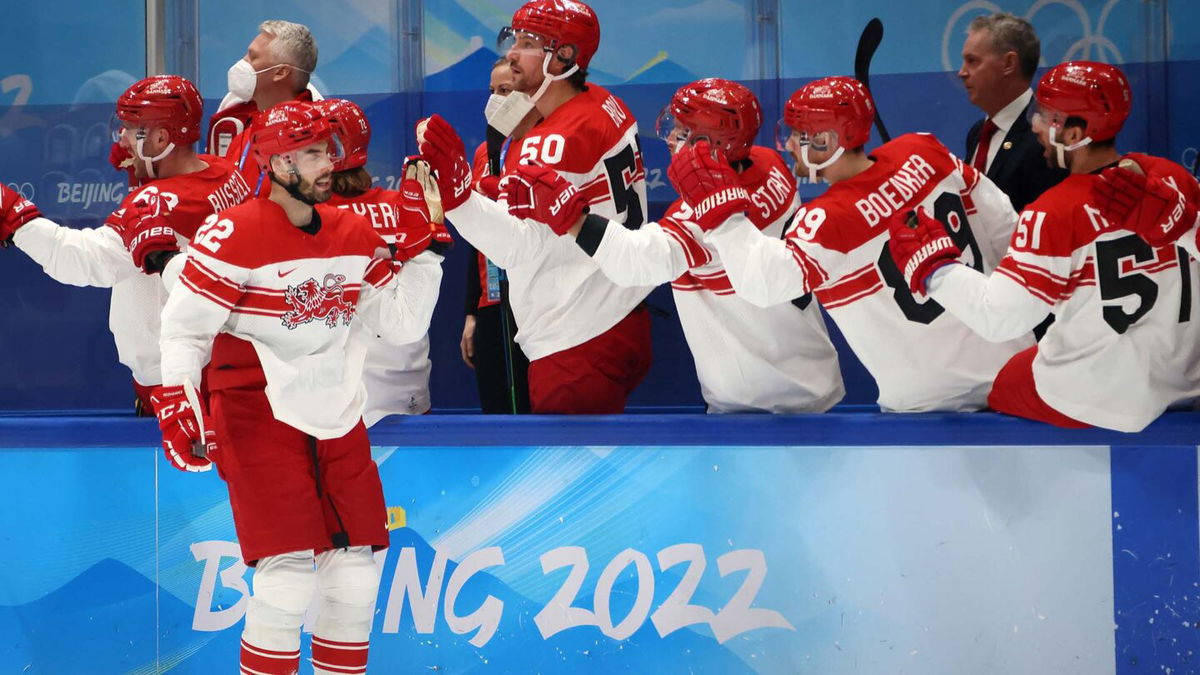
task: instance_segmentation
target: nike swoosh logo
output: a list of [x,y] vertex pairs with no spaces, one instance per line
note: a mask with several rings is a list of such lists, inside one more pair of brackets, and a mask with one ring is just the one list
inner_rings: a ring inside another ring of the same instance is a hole
[[290,274],[299,268],[293,268],[286,271],[281,271],[277,272],[279,278],[283,278]]

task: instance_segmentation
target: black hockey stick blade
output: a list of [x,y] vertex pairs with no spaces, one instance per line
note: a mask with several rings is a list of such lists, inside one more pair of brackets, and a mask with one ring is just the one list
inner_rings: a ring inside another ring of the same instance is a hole
[[502,157],[501,155],[506,137],[503,133],[488,125],[486,129],[486,144],[489,168],[491,175],[497,176],[501,176]]
[[[882,21],[877,17],[871,19],[864,28],[860,37],[856,51],[854,70],[855,77],[870,91],[869,74],[870,64],[877,49],[881,43],[884,31]],[[879,133],[881,140],[885,143],[892,139],[883,123],[876,103],[875,125]]]

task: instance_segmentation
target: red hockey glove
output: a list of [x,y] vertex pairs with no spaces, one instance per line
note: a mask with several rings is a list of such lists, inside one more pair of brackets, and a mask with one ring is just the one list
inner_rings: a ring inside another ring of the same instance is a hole
[[588,211],[586,198],[579,192],[578,188],[564,179],[552,168],[530,164],[518,164],[501,180],[501,194],[507,203],[509,213],[517,218],[530,219],[546,225],[559,236],[564,235],[581,220],[582,216]]
[[396,233],[396,250],[395,259],[402,262],[412,259],[428,248],[432,240],[433,229],[423,190],[419,182],[411,178],[407,178],[402,181],[400,188],[401,198],[399,222]]
[[135,159],[131,153],[127,150],[118,142],[114,142],[111,147],[109,157],[110,164],[117,170],[127,174],[127,179],[128,185],[132,187],[137,186],[140,182],[136,176],[136,171],[134,165]]
[[500,192],[500,184],[501,178],[490,174],[479,179],[476,183],[475,190],[492,201],[498,201]]
[[161,253],[178,253],[180,249],[176,233],[166,216],[162,214],[161,204],[157,195],[144,195],[125,209],[121,219],[121,225],[118,229],[135,265],[147,274],[161,272]]
[[704,231],[714,230],[734,214],[745,212],[750,206],[748,193],[740,183],[737,175],[719,148],[714,152],[707,140],[701,140],[691,146],[685,146],[674,155],[668,169],[669,180],[681,197],[693,210],[692,220]]
[[6,247],[11,244],[12,237],[18,229],[33,219],[42,215],[37,207],[18,192],[1,183],[0,184],[0,247]]
[[[159,386],[150,395],[163,435],[163,447],[167,458],[177,469],[193,472],[209,471],[212,467],[212,460],[217,450],[215,435],[211,422],[203,410],[196,411],[188,400],[183,386]],[[202,444],[205,449],[204,456],[198,456],[195,449]]]
[[1119,166],[1106,169],[1100,174],[1100,180],[1093,182],[1093,200],[1100,213],[1112,226],[1127,229],[1136,233],[1153,247],[1171,245],[1196,223],[1198,205],[1157,174],[1144,175],[1137,164],[1131,160],[1123,160]]
[[452,211],[466,201],[470,194],[472,178],[463,143],[456,130],[439,115],[435,114],[417,124],[417,140],[420,154],[431,166],[436,175],[437,183],[445,211]]
[[927,279],[934,271],[945,265],[955,263],[962,251],[951,239],[941,222],[927,215],[921,208],[913,212],[898,214],[889,221],[890,241],[888,245],[893,260],[914,294],[925,292]]

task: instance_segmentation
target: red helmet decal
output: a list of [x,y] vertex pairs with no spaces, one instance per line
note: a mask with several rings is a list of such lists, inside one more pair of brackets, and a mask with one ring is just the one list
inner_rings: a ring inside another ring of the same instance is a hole
[[145,126],[159,126],[168,130],[170,141],[178,145],[190,145],[200,139],[200,123],[203,111],[203,101],[196,86],[184,77],[173,75],[160,75],[146,78],[135,83],[120,96],[117,102],[117,117],[124,122]]
[[1085,61],[1073,61],[1060,64],[1050,69],[1037,85],[1036,96],[1039,105],[1071,117],[1078,117],[1086,123],[1085,133],[1094,141],[1102,141],[1114,138],[1121,129],[1131,110],[1131,91],[1127,78],[1118,68],[1109,64]]
[[733,81],[717,78],[707,78],[686,85],[678,90],[671,100],[670,110],[678,124],[688,128],[692,137],[706,137],[715,145],[722,147],[730,161],[737,161],[747,157],[762,123],[761,107],[755,95],[745,86]]

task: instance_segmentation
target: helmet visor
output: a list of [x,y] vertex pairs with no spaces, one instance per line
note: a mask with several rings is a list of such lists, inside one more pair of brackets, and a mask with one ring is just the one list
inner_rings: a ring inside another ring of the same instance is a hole
[[1029,107],[1028,114],[1028,120],[1031,126],[1035,131],[1045,128],[1063,128],[1070,116],[1066,113],[1057,110],[1039,103]]
[[776,148],[779,152],[792,154],[799,153],[802,148],[807,146],[811,150],[823,152],[835,149],[838,145],[838,135],[836,131],[828,130],[816,132],[791,126],[784,119],[777,121],[775,137]]
[[131,142],[146,138],[149,132],[150,128],[136,122],[123,120],[114,114],[110,118],[108,126],[111,137],[114,142],[120,142],[123,136],[127,136]]
[[501,29],[497,38],[497,53],[503,56],[512,52],[523,53],[535,53],[540,54],[550,50],[548,42],[543,36],[527,31],[516,29],[508,26]]
[[326,143],[316,142],[276,155],[299,174],[309,176],[321,173],[328,168],[334,168],[336,164],[345,159],[344,145],[337,134],[332,134]]

